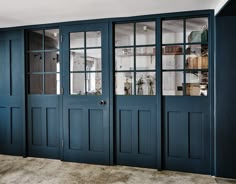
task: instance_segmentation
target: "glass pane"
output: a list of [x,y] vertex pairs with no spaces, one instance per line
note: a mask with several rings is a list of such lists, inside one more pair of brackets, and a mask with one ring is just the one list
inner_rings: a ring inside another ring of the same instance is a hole
[[183,47],[181,46],[166,46],[162,47],[162,69],[183,69],[184,67],[183,60],[184,62],[183,51]]
[[162,22],[162,42],[163,44],[178,43],[182,43],[184,42],[183,38],[184,36],[183,32],[184,22],[183,20],[167,20]]
[[101,71],[102,66],[100,65],[102,65],[101,58],[102,60],[101,55],[101,49],[87,49],[86,54],[87,54],[86,57],[87,55],[86,64],[87,64],[86,69],[88,71]]
[[29,75],[29,79],[28,86],[29,94],[43,94],[43,75],[37,74],[32,74],[34,75]]
[[183,76],[183,72],[163,72],[163,76],[162,85],[163,95],[170,95],[174,96],[183,95],[183,82],[184,84]]
[[73,33],[70,33],[70,48],[83,48],[84,46],[84,32],[77,32]]
[[156,30],[155,26],[155,22],[142,22],[140,23],[136,23],[136,45],[142,45],[155,44],[156,40],[155,42],[155,30]]
[[136,94],[139,95],[156,95],[156,76],[155,72],[137,72],[136,75]]
[[33,53],[29,53],[29,67],[28,71],[31,72],[43,72],[43,53],[39,52],[35,52]]
[[87,90],[86,90],[88,95],[102,95],[102,76],[101,72],[94,73],[94,72],[92,73],[88,73],[86,74]]
[[205,72],[199,71],[197,72],[192,72],[186,73],[186,95],[193,96],[207,96],[208,88],[208,72]]
[[70,71],[85,71],[85,63],[84,65],[85,61],[84,54],[84,49],[79,49],[81,50],[72,50],[70,53]]
[[99,31],[95,31],[97,32],[86,32],[86,47],[101,47],[101,32]]
[[208,40],[208,18],[194,18],[190,19],[186,19],[186,42],[190,43],[199,42],[207,42]]
[[116,24],[115,27],[115,46],[130,46],[134,45],[134,25],[133,23],[130,23],[126,24]]
[[186,47],[186,60],[185,64],[187,69],[207,69],[208,67],[208,46],[206,45],[190,45]]
[[59,52],[45,52],[45,71],[48,72],[60,72],[60,65]]
[[136,70],[155,70],[155,66],[156,60],[155,54],[156,50],[155,47],[137,47],[136,50]]
[[45,48],[46,50],[55,49],[59,49],[59,29],[51,29],[49,30],[45,30]]
[[85,95],[85,74],[83,73],[71,73],[70,76],[70,94],[75,95]]
[[115,69],[118,70],[133,70],[134,68],[134,49],[132,48],[119,48],[115,49],[115,51],[116,56],[115,59]]
[[115,76],[115,85],[116,95],[134,95],[134,76],[133,72],[117,72]]
[[58,74],[46,74],[45,77],[45,94],[60,94],[60,75]]
[[28,42],[29,49],[30,51],[37,50],[43,50],[43,30],[39,30],[37,31],[29,31],[28,34],[28,38],[29,44]]
[[162,47],[162,54],[165,55],[174,55],[183,54],[183,46],[179,45],[170,45]]

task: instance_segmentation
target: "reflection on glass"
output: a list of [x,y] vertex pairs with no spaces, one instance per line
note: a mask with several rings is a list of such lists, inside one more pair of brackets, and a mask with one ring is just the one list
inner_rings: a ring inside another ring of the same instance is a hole
[[86,32],[86,47],[101,47],[101,32],[99,31],[95,31],[97,32]]
[[136,45],[142,45],[155,44],[155,22],[143,22],[139,23],[136,23]]
[[70,76],[70,94],[75,95],[85,95],[85,74],[83,73],[71,73]]
[[45,77],[45,94],[60,94],[60,78],[59,74],[46,74]]
[[97,73],[94,72],[90,72],[86,74],[86,78],[87,90],[86,88],[87,95],[102,95],[102,76],[101,72],[97,72]]
[[134,76],[133,72],[117,72],[115,76],[115,87],[116,95],[134,95]]
[[45,52],[45,72],[60,72],[60,67],[59,52]]
[[29,48],[30,51],[38,50],[42,50],[43,48],[43,30],[38,30],[36,31],[30,31],[28,32]]
[[139,95],[156,95],[156,79],[155,72],[137,72],[136,75],[136,94]]
[[45,50],[55,49],[59,49],[59,29],[52,29],[48,30],[45,30]]
[[155,61],[156,63],[155,56],[155,47],[137,47],[136,50],[136,70],[155,70]]
[[101,58],[102,60],[101,55],[101,49],[87,49],[86,54],[87,54],[86,65],[87,65],[86,68],[87,71],[101,71]]
[[186,19],[186,40],[188,43],[201,42],[205,42],[205,44],[208,40],[208,18],[193,18],[191,19]]
[[208,72],[205,72],[199,71],[197,72],[192,72],[186,73],[186,95],[193,96],[207,96],[208,88]]
[[84,32],[77,32],[73,33],[70,33],[70,48],[83,48],[84,46]]
[[84,71],[85,69],[85,63],[84,65],[85,61],[84,54],[84,49],[79,49],[81,50],[72,50],[70,53],[70,71]]
[[186,47],[186,62],[185,60],[186,69],[207,69],[208,67],[208,46],[206,45],[189,45],[187,46]]
[[165,44],[178,43],[182,43],[184,42],[183,38],[183,34],[184,22],[183,20],[167,20],[162,22],[162,43]]
[[115,27],[115,46],[129,46],[134,45],[134,25],[133,23],[130,23],[126,24],[116,24]]
[[29,94],[43,94],[43,75],[37,74],[31,74],[33,75],[29,75],[29,81],[28,83],[29,87],[28,85],[29,89],[28,87],[29,91]]
[[134,68],[134,55],[133,55],[134,53],[133,48],[119,48],[115,49],[115,69],[118,70],[133,70]]
[[163,55],[162,58],[162,69],[166,70],[171,69],[183,69],[184,67],[183,63],[184,59],[183,55]]
[[43,72],[43,53],[39,52],[35,52],[33,53],[29,53],[29,72]]
[[162,90],[163,95],[169,95],[174,96],[183,95],[183,82],[184,84],[183,76],[183,72],[163,72]]

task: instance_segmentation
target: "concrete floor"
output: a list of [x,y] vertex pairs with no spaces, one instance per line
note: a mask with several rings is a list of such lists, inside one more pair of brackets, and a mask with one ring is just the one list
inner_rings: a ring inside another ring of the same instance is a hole
[[43,159],[37,158],[26,158],[0,155],[0,184],[72,184],[214,184],[218,183],[225,184],[236,183],[236,181],[232,180],[220,179],[221,178],[216,179],[210,176],[204,175],[184,173],[178,172],[164,171],[160,171],[149,169],[135,168],[131,167],[119,166],[104,166],[84,164],[72,163],[66,162],[62,162],[58,160]]

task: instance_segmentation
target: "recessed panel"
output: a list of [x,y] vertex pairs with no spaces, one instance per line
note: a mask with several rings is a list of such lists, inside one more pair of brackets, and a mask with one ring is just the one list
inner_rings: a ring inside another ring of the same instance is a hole
[[194,112],[190,113],[189,122],[190,120],[190,129],[190,158],[193,159],[201,159],[203,155],[204,151],[203,149],[204,149],[203,145],[204,137],[203,137],[204,135],[203,130],[204,132],[203,125],[204,121],[203,117],[203,113],[192,113]]
[[151,112],[149,111],[139,111],[139,121],[138,132],[138,137],[139,149],[138,149],[140,154],[151,154],[151,145],[153,137],[150,136],[152,135],[151,132],[152,132],[151,125]]
[[70,109],[69,111],[69,115],[68,119],[69,123],[69,149],[78,150],[82,150],[83,148],[83,143],[82,145],[83,137],[83,110],[81,109]]
[[120,132],[119,133],[120,141],[119,139],[120,149],[119,151],[122,153],[131,153],[132,151],[132,111],[130,110],[120,110],[119,114],[120,118],[119,127]]
[[1,107],[0,110],[0,118],[1,116],[0,121],[0,144],[7,144],[7,138],[8,140],[7,134],[8,128],[10,125],[10,116],[9,109],[7,108]]
[[42,133],[43,129],[42,118],[42,112],[41,108],[35,108],[33,107],[31,111],[32,123],[32,144],[38,146],[42,146]]
[[104,125],[103,114],[103,110],[89,110],[89,146],[90,151],[99,152],[103,152],[104,150]]
[[10,73],[9,62],[9,58],[8,54],[9,50],[8,51],[7,41],[0,40],[0,79],[7,79],[5,80],[0,80],[0,94],[4,96],[5,95],[9,95],[10,89],[10,85],[9,79]]
[[22,144],[22,127],[23,125],[21,117],[20,119],[22,112],[20,108],[11,108],[11,122],[12,120],[11,125],[12,125],[11,130],[11,143],[14,144]]
[[58,139],[57,141],[58,131],[59,121],[58,123],[56,108],[47,108],[46,111],[46,120],[47,128],[46,126],[47,136],[47,146],[52,147],[56,147],[57,145]]
[[21,47],[21,41],[19,40],[11,40],[11,75],[11,93],[14,97],[15,96],[22,94],[21,88],[20,84],[22,80],[23,82],[23,77],[22,73],[24,66],[22,66],[21,62],[19,62],[20,57],[21,58],[23,59],[22,55],[21,57],[21,52],[19,52],[19,48]]
[[167,115],[168,121],[167,132],[168,148],[167,146],[168,152],[168,156],[171,157],[184,158],[188,158],[188,113],[180,112],[168,112]]

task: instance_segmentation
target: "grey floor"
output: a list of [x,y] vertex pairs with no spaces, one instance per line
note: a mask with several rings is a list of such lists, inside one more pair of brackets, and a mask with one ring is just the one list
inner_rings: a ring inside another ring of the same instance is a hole
[[38,184],[36,183],[45,184],[196,184],[214,184],[218,183],[225,184],[234,183],[236,184],[236,180],[230,180],[219,178],[216,179],[210,176],[204,175],[184,173],[179,172],[163,171],[159,171],[155,170],[120,166],[104,166],[84,164],[72,163],[66,162],[62,162],[58,160],[43,159],[37,158],[26,158],[0,155],[0,184]]

